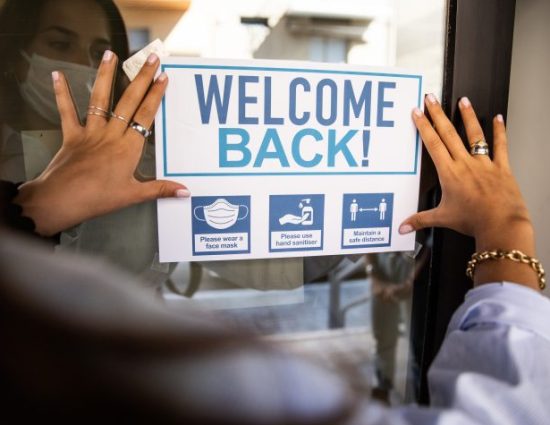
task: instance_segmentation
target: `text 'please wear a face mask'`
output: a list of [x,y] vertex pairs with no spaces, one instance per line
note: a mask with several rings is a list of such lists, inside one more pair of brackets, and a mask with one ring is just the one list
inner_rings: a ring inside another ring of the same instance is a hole
[[77,108],[80,119],[83,121],[86,115],[91,93],[96,76],[97,70],[88,66],[62,61],[50,59],[33,53],[31,57],[25,52],[21,50],[21,54],[29,64],[26,80],[20,83],[20,92],[23,99],[34,111],[51,123],[59,125],[61,121],[57,107],[51,76],[53,71],[61,71],[64,75],[69,83],[74,102]]

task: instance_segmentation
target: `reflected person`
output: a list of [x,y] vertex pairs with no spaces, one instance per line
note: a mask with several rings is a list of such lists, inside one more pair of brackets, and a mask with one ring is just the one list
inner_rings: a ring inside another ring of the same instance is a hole
[[[126,29],[118,8],[112,0],[7,0],[0,13],[0,53],[3,59],[0,65],[0,179],[14,182],[22,182],[33,179],[41,173],[61,146],[60,118],[51,82],[52,70],[62,71],[71,85],[72,96],[82,122],[86,121],[90,94],[104,51],[111,50],[120,58],[116,74],[113,101],[117,101],[128,82],[121,71],[121,64],[128,56],[128,42]],[[60,233],[55,239],[56,249],[82,252],[101,256],[131,272],[139,275],[151,285],[156,285],[167,277],[169,270],[168,265],[159,263],[156,223],[156,203],[150,202],[134,206],[92,219]],[[138,178],[145,179],[154,177],[154,147],[151,140],[146,145],[137,170]],[[113,160],[112,167],[118,166]]]

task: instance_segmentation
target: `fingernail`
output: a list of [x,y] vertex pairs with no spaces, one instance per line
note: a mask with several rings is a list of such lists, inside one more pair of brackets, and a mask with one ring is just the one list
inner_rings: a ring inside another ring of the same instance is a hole
[[151,65],[152,64],[153,64],[158,60],[158,56],[156,54],[152,53],[148,56],[147,61],[147,63]]
[[176,190],[175,194],[177,198],[188,198],[191,194],[189,190],[187,189],[180,189]]
[[415,107],[413,110],[413,115],[417,117],[422,117],[423,113],[420,109]]
[[502,114],[498,114],[496,117],[497,121],[503,123],[504,123],[504,119]]
[[414,229],[410,224],[402,224],[399,228],[399,233],[402,234],[406,234],[410,233],[415,230]]
[[431,104],[435,104],[437,103],[437,99],[434,94],[431,93],[426,96],[426,97],[429,103]]
[[459,102],[462,107],[466,108],[471,106],[471,103],[468,97],[462,97]]
[[164,82],[167,78],[167,76],[165,72],[162,73],[158,76],[157,81],[162,82]]
[[57,83],[59,80],[59,72],[57,71],[53,71],[52,74],[52,79],[54,83]]
[[109,50],[105,50],[104,54],[103,55],[102,61],[104,62],[108,62],[112,59],[113,55],[113,52]]

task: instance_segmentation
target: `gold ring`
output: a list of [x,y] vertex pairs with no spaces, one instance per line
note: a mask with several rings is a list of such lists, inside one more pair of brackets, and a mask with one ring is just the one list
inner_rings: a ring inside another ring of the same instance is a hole
[[121,115],[118,115],[113,112],[111,112],[111,117],[114,118],[118,119],[124,122],[128,125],[130,124],[129,120],[125,117]]
[[111,112],[99,107],[93,105],[89,105],[91,106],[88,106],[88,110],[92,109],[93,110],[97,110],[104,113],[108,115],[111,115]]
[[489,155],[489,146],[485,140],[481,139],[477,141],[471,146],[470,153],[473,155]]
[[110,115],[110,114],[103,112],[88,111],[87,114],[88,115],[94,115],[99,116],[104,118],[108,118]]

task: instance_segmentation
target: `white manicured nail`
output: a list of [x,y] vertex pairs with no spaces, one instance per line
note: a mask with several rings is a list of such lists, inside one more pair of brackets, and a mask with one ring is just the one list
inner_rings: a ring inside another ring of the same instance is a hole
[[429,103],[431,104],[435,104],[437,103],[437,99],[434,94],[431,93],[426,96],[426,97]]
[[185,189],[178,189],[175,194],[177,198],[188,198],[191,194],[189,190]]
[[147,61],[147,63],[151,65],[152,64],[153,64],[158,60],[158,56],[156,54],[152,53],[148,56]]
[[503,123],[504,123],[504,119],[502,114],[498,114],[496,117],[497,121]]
[[167,78],[167,76],[165,72],[162,73],[158,76],[157,81],[162,82],[164,82]]
[[57,83],[59,80],[59,72],[57,71],[53,71],[52,74],[52,79],[54,83]]
[[423,113],[420,109],[415,107],[413,110],[413,112],[414,116],[418,117],[422,117]]
[[103,55],[102,61],[104,62],[108,62],[112,59],[113,55],[113,52],[109,50],[105,50],[104,54]]
[[466,108],[471,106],[471,103],[468,97],[463,97],[460,99],[460,103],[462,107]]
[[402,234],[406,234],[410,233],[415,230],[414,229],[410,224],[402,224],[399,228],[399,233]]

